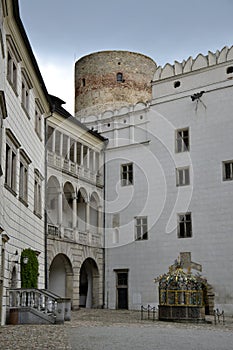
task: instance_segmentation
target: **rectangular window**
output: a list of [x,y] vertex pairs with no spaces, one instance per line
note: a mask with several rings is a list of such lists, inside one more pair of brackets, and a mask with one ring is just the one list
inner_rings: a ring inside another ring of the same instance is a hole
[[26,83],[23,80],[22,85],[21,91],[22,95],[22,105],[25,110],[27,113],[28,115],[29,111],[29,89]]
[[23,150],[20,150],[20,165],[19,184],[19,199],[25,204],[27,204],[28,200],[28,169],[29,165],[31,162]]
[[37,134],[40,139],[41,141],[42,139],[42,114],[43,114],[41,105],[40,104],[38,99],[36,99],[35,108],[35,130]]
[[17,64],[13,57],[13,56],[8,50],[7,59],[7,78],[10,84],[14,90],[16,93],[17,91]]
[[41,218],[42,216],[42,182],[43,178],[39,171],[36,169],[35,168],[34,181],[34,214]]
[[128,163],[130,164],[122,164],[121,167],[121,185],[123,186],[132,185],[133,183],[133,163]]
[[178,214],[178,238],[188,238],[192,237],[192,224],[191,213],[185,213],[183,214]]
[[190,184],[190,178],[189,171],[189,167],[186,167],[182,168],[177,168],[176,171],[176,185],[179,186],[185,186]]
[[9,189],[11,189],[16,195],[16,172],[17,150],[20,146],[19,142],[16,139],[12,133],[8,128],[6,131],[6,147],[5,176],[5,186]]
[[136,231],[135,240],[147,240],[148,238],[147,218],[148,217],[136,217],[135,219]]
[[190,145],[189,138],[189,129],[187,128],[184,129],[176,130],[176,152],[179,153],[187,151],[189,151],[189,143]]
[[21,102],[22,106],[28,117],[29,117],[29,112],[30,94],[30,90],[32,87],[31,81],[30,80],[28,74],[25,69],[22,69],[21,74],[22,79],[21,90]]
[[223,162],[223,179],[224,181],[233,180],[233,160],[229,161],[227,161]]

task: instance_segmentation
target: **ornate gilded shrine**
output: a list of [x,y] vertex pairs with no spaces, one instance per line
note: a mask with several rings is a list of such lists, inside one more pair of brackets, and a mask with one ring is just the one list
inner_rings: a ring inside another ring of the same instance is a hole
[[156,278],[155,281],[159,283],[159,320],[172,321],[184,321],[199,322],[205,320],[204,299],[204,295],[203,291],[205,287],[205,280],[199,276],[195,276],[188,271],[187,273],[182,269],[181,265],[178,263],[169,268],[169,272]]

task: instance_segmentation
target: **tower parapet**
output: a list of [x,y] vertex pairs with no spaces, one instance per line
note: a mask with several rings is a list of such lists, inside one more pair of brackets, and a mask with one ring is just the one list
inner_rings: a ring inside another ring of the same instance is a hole
[[164,67],[158,66],[154,76],[153,81],[157,81],[183,74],[187,73],[219,64],[227,62],[233,60],[233,46],[229,49],[226,45],[221,51],[217,50],[214,54],[210,50],[207,55],[199,54],[194,58],[190,56],[187,60],[183,60],[182,62],[175,61],[173,65],[167,63]]

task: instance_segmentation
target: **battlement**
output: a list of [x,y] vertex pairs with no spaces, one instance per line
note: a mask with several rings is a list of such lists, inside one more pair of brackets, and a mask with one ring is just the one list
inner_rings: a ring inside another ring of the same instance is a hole
[[177,76],[195,71],[223,63],[233,60],[233,45],[229,49],[226,45],[221,51],[217,50],[214,54],[209,50],[208,55],[198,54],[195,59],[190,56],[187,60],[183,60],[182,62],[175,61],[173,65],[167,63],[164,67],[158,66],[153,77],[153,81],[157,81]]

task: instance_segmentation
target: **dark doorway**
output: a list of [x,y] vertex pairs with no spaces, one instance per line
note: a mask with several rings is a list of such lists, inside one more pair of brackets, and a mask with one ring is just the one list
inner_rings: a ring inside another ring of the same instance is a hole
[[80,301],[79,306],[82,307],[90,308],[99,307],[99,275],[98,268],[96,263],[93,259],[89,258],[87,258],[83,263],[80,269],[80,278],[79,291]]
[[128,309],[128,272],[118,271],[117,274],[117,308],[120,309]]

